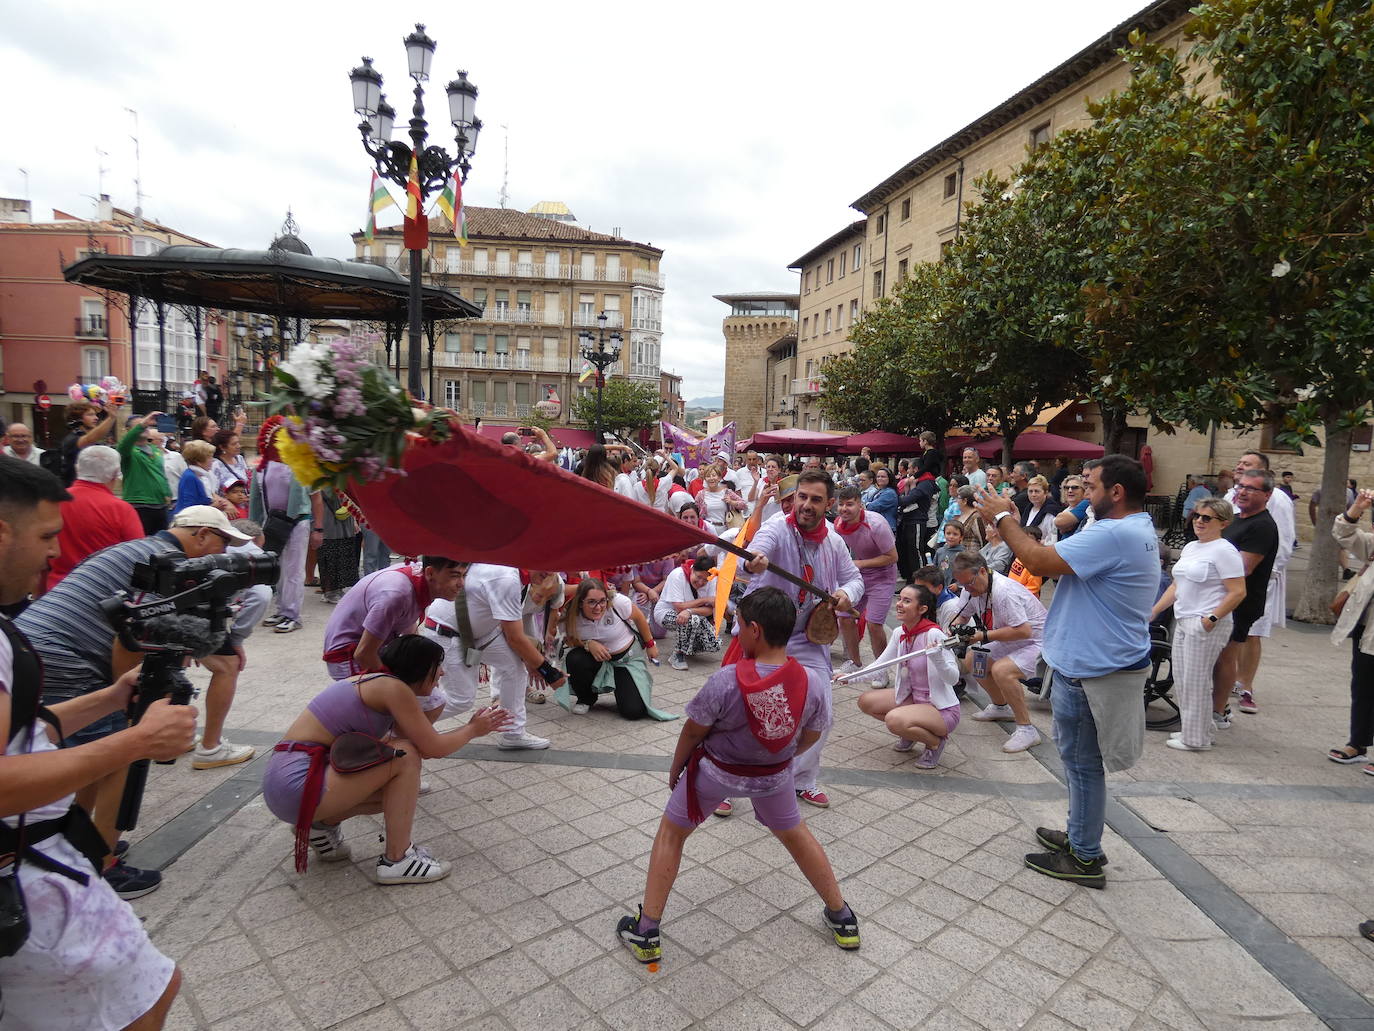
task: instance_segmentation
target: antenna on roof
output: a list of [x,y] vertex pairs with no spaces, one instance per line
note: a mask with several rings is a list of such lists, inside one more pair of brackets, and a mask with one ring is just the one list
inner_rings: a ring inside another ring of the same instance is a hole
[[103,185],[104,176],[110,169],[103,165],[103,160],[107,157],[109,153],[95,146],[95,151],[98,157],[97,165],[98,167],[98,179],[97,202],[99,197],[103,196],[105,192]]
[[125,106],[126,111],[132,115],[133,121],[133,133],[131,137],[134,144],[135,156],[135,175],[134,179],[135,193],[134,224],[136,229],[141,229],[143,225],[142,210],[142,201],[146,195],[142,192],[141,179],[141,154],[139,136],[139,121],[138,112],[134,109]]
[[503,210],[508,206],[509,198],[508,182],[509,178],[509,132],[508,125],[502,124],[501,128],[505,131],[504,142],[505,155],[504,160],[503,181],[499,196],[499,205]]

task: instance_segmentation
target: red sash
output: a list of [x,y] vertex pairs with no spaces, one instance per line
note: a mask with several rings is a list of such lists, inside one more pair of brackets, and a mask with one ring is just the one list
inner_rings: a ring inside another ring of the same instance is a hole
[[924,632],[931,629],[939,629],[939,625],[927,617],[923,617],[916,626],[909,630],[902,628],[901,639],[903,644],[913,640],[918,636]]
[[301,798],[295,829],[294,859],[297,874],[306,872],[309,853],[309,836],[315,813],[323,793],[329,747],[318,742],[281,741],[273,749],[277,752],[306,752],[311,758]]
[[743,701],[750,730],[757,743],[771,753],[776,753],[787,747],[796,736],[808,692],[808,679],[805,669],[794,658],[789,658],[782,666],[766,677],[759,677],[754,659],[743,659],[734,667],[737,685]]

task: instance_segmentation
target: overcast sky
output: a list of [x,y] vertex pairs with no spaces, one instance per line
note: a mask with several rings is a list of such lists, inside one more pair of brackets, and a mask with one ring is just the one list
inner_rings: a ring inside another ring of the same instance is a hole
[[438,117],[431,137],[453,146],[442,85],[462,67],[479,89],[478,111],[486,126],[465,194],[469,204],[497,205],[509,140],[509,207],[525,210],[542,200],[563,200],[586,227],[662,247],[667,283],[662,367],[683,374],[685,397],[720,394],[723,384],[722,292],[797,289],[789,262],[858,216],[848,204],[901,165],[991,108],[1147,4],[1141,0],[993,0],[826,3],[711,2],[659,7],[638,3],[413,4],[409,15],[398,5],[340,0],[328,4],[247,0],[226,4],[0,0],[0,69],[18,127],[0,147],[0,196],[28,195],[40,220],[55,207],[89,216],[103,166],[105,188],[119,207],[133,208],[132,108],[139,112],[145,214],[220,246],[266,247],[290,207],[315,254],[351,257],[350,233],[361,227],[371,168],[358,140],[347,75],[363,53],[374,58],[401,124],[410,105],[402,38],[420,17],[437,43],[429,107]]

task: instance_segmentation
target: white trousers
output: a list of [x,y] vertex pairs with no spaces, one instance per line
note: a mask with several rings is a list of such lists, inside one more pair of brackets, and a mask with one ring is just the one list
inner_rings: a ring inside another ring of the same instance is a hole
[[522,734],[526,724],[525,688],[528,682],[528,673],[522,661],[514,654],[503,636],[499,636],[481,654],[480,663],[469,667],[462,660],[463,646],[457,638],[446,639],[454,643],[450,648],[444,639],[439,641],[446,649],[441,685],[447,700],[444,718],[472,709],[478,688],[480,664],[485,664],[490,671],[492,688],[499,697],[499,704],[514,716],[505,733]]
[[299,622],[304,594],[305,566],[311,529],[311,519],[307,517],[296,523],[280,556],[280,577],[277,588],[277,615]]
[[1212,709],[1213,669],[1221,652],[1229,640],[1233,621],[1229,614],[1208,631],[1203,629],[1198,617],[1184,617],[1176,622],[1171,649],[1175,698],[1180,708],[1182,741],[1189,746],[1202,747],[1211,744],[1213,738]]

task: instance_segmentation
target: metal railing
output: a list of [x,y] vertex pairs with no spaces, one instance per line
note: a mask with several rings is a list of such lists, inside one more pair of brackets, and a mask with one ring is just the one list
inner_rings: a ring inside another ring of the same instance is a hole
[[[578,312],[573,314],[573,326],[578,327],[596,327],[600,325],[599,318],[600,313],[588,313]],[[615,311],[607,311],[605,324],[608,329],[618,329],[624,327],[624,319],[622,313]]]
[[823,384],[822,378],[817,376],[792,379],[790,394],[795,395],[815,395],[821,392]]
[[[479,263],[467,258],[452,264],[446,259],[431,258],[427,266],[432,274],[447,274],[579,281],[584,282],[632,282],[638,285],[664,288],[665,278],[661,273],[621,268],[609,268],[603,265],[584,266],[580,263],[518,262],[499,263],[491,261]],[[393,267],[385,258],[367,257],[356,260]],[[407,264],[397,270],[404,271],[409,268]]]
[[108,339],[108,329],[105,316],[101,314],[87,314],[81,316],[77,316],[75,320],[75,336],[79,338]]
[[563,373],[572,371],[569,360],[561,357],[534,354],[527,349],[518,349],[513,352],[436,352],[434,356],[435,368],[493,370],[506,370]]

